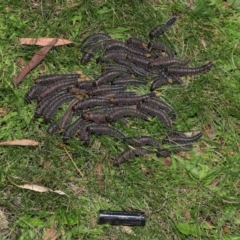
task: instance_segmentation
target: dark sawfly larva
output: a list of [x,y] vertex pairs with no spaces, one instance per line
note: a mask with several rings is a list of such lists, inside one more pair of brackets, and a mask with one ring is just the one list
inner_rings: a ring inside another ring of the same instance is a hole
[[110,102],[108,98],[100,97],[90,97],[92,98],[88,98],[81,100],[79,100],[73,107],[73,111],[81,110],[86,109],[92,107],[98,106],[109,105],[110,103]]
[[142,79],[132,78],[117,78],[113,80],[112,84],[115,85],[115,84],[120,85],[126,85],[130,84],[133,85],[137,85],[141,84],[142,85],[146,85],[147,83],[147,81]]
[[62,116],[58,121],[56,124],[56,122],[52,122],[49,126],[47,131],[48,131],[49,134],[54,134],[58,132],[60,130],[64,130],[67,125],[70,119],[72,118],[73,114],[72,106],[76,103],[77,100],[73,100],[71,104],[68,107]]
[[70,86],[74,86],[73,85],[79,81],[76,79],[71,79],[68,81],[61,81],[50,86],[43,91],[38,95],[38,101],[39,101],[47,96],[53,94],[51,93],[57,92],[63,90],[68,90],[66,89]]
[[67,90],[68,92],[75,95],[79,95],[84,96],[89,95],[90,92],[92,92],[85,89],[83,89],[76,87],[69,87]]
[[84,145],[86,146],[89,145],[90,141],[90,133],[88,128],[91,126],[93,126],[96,124],[92,123],[86,123],[84,124],[80,127],[78,131],[79,139],[83,144]]
[[161,109],[165,111],[169,114],[169,115],[172,120],[176,120],[177,115],[176,114],[173,108],[168,104],[167,103],[160,100],[154,97],[150,98],[148,98],[143,101],[145,103],[148,105],[149,105],[154,108]]
[[99,86],[103,84],[105,84],[112,81],[112,80],[118,76],[122,75],[121,74],[121,72],[117,71],[111,71],[109,72],[105,72],[98,77],[93,83],[93,86]]
[[106,39],[110,39],[112,38],[108,35],[104,33],[94,33],[90,35],[83,40],[81,44],[82,45],[82,49],[86,47],[99,41],[106,40]]
[[143,40],[136,38],[132,37],[128,39],[127,38],[126,45],[127,45],[137,49],[142,49],[140,50],[148,51],[147,49],[147,45]]
[[136,147],[138,148],[127,150],[126,150],[119,155],[115,160],[113,163],[113,165],[118,166],[121,164],[126,162],[135,157],[138,157],[143,156],[147,154],[153,153],[153,151],[151,150],[140,147]]
[[106,120],[106,116],[100,113],[93,113],[89,112],[88,114],[88,112],[84,112],[83,114],[82,112],[82,118],[87,121],[91,121],[97,124],[105,123],[107,122]]
[[138,96],[128,97],[114,97],[110,99],[110,102],[114,104],[115,105],[132,105],[137,104],[143,101],[147,98],[154,97],[156,96],[156,93],[154,92],[152,92],[150,93]]
[[134,64],[139,67],[142,67],[146,69],[150,66],[151,62],[150,61],[147,57],[141,57],[131,54],[133,55],[128,55],[127,58],[128,61]]
[[38,77],[35,81],[35,83],[44,85],[48,85],[56,83],[60,81],[65,82],[65,81],[69,81],[71,79],[79,79],[81,76],[81,74],[53,74],[49,75],[46,75]]
[[160,87],[169,83],[168,77],[169,78],[164,72],[160,72],[158,76],[154,77],[154,78],[152,82],[150,87],[150,91],[153,91]]
[[166,31],[169,30],[176,21],[178,19],[175,17],[173,17],[170,19],[164,24],[159,25],[153,28],[149,33],[149,38],[152,39],[161,35]]
[[156,50],[163,52],[165,52],[168,56],[169,57],[173,58],[175,54],[173,50],[172,50],[167,46],[163,43],[161,42],[156,42],[158,43],[151,41],[148,43],[148,47],[149,51]]
[[103,95],[108,94],[119,92],[122,92],[126,90],[127,88],[126,86],[120,85],[103,85],[102,87],[92,90],[91,93],[92,96],[99,96]]
[[94,84],[94,81],[84,80],[86,81],[81,81],[75,84],[76,87],[80,89],[90,90],[88,91],[90,91],[94,89],[93,82]]
[[129,55],[129,53],[122,52],[118,51],[108,51],[104,56],[104,58],[110,59],[111,60],[117,62],[120,60],[126,60]]
[[154,138],[150,136],[142,136],[140,137],[136,139],[135,139],[128,137],[125,139],[125,142],[130,145],[136,147],[147,146],[151,146],[156,148],[159,149],[160,147],[158,142],[157,139]]
[[132,116],[134,117],[138,117],[144,120],[149,121],[150,119],[149,115],[145,114],[146,113],[141,112],[136,109],[128,107],[123,107],[117,110],[113,110],[112,112],[108,113],[108,117],[107,115],[106,120],[109,122],[113,122],[119,120],[120,118]]
[[[35,111],[35,117],[39,117],[41,116],[43,111],[44,111],[46,107],[50,105],[54,100],[62,96],[60,95],[62,94],[52,94],[54,95],[50,95],[45,98],[42,100],[40,102],[36,108]],[[66,92],[65,94],[67,94]]]
[[96,43],[89,46],[82,51],[83,54],[81,60],[79,61],[83,64],[84,64],[88,63],[91,59],[97,52],[105,49],[107,45],[113,42],[118,42],[120,41],[109,39],[104,39],[106,40],[99,41]]
[[191,60],[187,59],[181,59],[169,57],[159,57],[161,58],[156,59],[149,63],[149,67],[156,69],[166,67],[168,67],[172,65],[186,65]]
[[202,73],[204,73],[211,69],[214,64],[211,62],[210,62],[198,67],[187,67],[181,66],[171,67],[167,68],[167,71],[172,74],[181,76],[188,75],[196,75]]
[[46,87],[46,86],[41,85],[37,84],[37,85],[32,86],[26,94],[25,97],[25,99],[29,104],[32,100],[37,99],[38,95],[47,88]]
[[106,52],[113,50],[118,51],[122,51],[130,54],[134,54],[138,56],[147,57],[147,53],[145,52],[139,51],[136,49],[130,47],[121,42],[117,42],[115,43],[109,44],[106,48]]
[[103,124],[99,124],[95,125],[92,125],[88,127],[88,131],[92,134],[101,135],[108,135],[118,139],[122,140],[127,137],[124,135],[126,134],[124,134],[120,131],[113,127]]
[[78,130],[83,123],[85,122],[83,118],[82,120],[82,117],[80,117],[77,119],[71,124],[66,128],[64,130],[62,135],[63,139],[64,142],[68,141]]
[[61,105],[74,99],[75,97],[69,94],[70,95],[66,95],[64,94],[59,98],[55,99],[55,101],[53,101],[50,105],[46,107],[42,114],[43,118],[48,121],[50,121],[55,115],[57,111]]
[[165,157],[163,158],[171,156],[172,154],[176,154],[182,151],[187,151],[191,149],[192,148],[192,144],[186,144],[182,145],[178,145],[178,146],[174,148],[162,149],[161,148],[157,149],[156,154],[157,157]]
[[202,137],[202,133],[201,132],[193,136],[189,137],[185,136],[186,137],[182,136],[179,136],[174,134],[172,137],[171,135],[164,139],[163,138],[163,143],[169,143],[186,144],[190,144],[196,141]]
[[169,117],[163,110],[155,108],[156,107],[152,107],[144,103],[140,103],[142,104],[138,104],[137,107],[140,111],[144,111],[143,112],[148,114],[154,117],[158,117],[164,124],[165,126],[170,127],[171,127],[172,123],[171,124],[171,119]]

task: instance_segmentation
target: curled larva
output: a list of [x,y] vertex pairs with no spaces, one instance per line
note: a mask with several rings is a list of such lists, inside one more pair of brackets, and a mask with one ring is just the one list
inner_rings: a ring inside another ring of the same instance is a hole
[[198,67],[176,66],[167,68],[167,72],[172,73],[172,74],[181,76],[188,75],[196,75],[202,73],[204,73],[211,69],[214,64],[211,62],[210,62]]
[[126,150],[119,155],[115,160],[113,163],[115,166],[119,166],[121,164],[126,162],[135,157],[138,157],[143,156],[147,154],[153,153],[153,151],[151,150],[140,147],[136,147],[138,148],[127,150]]
[[193,136],[189,137],[186,136],[173,134],[172,137],[170,134],[167,138],[163,139],[163,143],[169,143],[186,144],[190,144],[196,141],[202,137],[202,133],[201,132]]
[[142,104],[138,104],[137,107],[139,110],[144,112],[152,116],[154,116],[158,118],[163,122],[165,126],[170,127],[171,127],[172,123],[170,117],[161,109],[157,109],[159,108],[152,107],[144,103],[140,103]]

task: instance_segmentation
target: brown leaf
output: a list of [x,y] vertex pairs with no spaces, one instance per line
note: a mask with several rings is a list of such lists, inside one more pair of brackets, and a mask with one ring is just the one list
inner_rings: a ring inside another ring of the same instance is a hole
[[190,220],[191,218],[190,212],[186,209],[184,211],[184,215],[186,219],[186,220]]
[[171,166],[172,164],[171,159],[169,158],[164,158],[164,165],[167,166]]
[[58,39],[53,39],[53,40],[49,42],[48,46],[46,46],[42,48],[38,51],[37,52],[30,61],[18,75],[18,76],[13,79],[13,83],[15,84],[19,84],[26,75],[34,68],[43,60],[45,56],[58,41]]
[[104,186],[103,171],[103,167],[102,163],[100,163],[95,167],[94,171],[95,169],[96,176],[96,180],[98,183],[99,188],[101,188],[101,190]]
[[13,146],[15,145],[20,146],[38,146],[39,144],[38,142],[33,140],[28,139],[24,139],[18,140],[17,139],[10,141],[0,142],[0,145]]
[[5,108],[0,108],[0,117],[2,117],[6,115],[7,113],[7,109]]
[[44,240],[55,240],[59,238],[61,234],[56,231],[58,230],[51,228],[47,228],[46,231],[45,235],[43,239]]
[[[20,39],[20,44],[25,45],[35,45],[44,46],[48,46],[50,42],[54,40],[56,38],[47,38],[41,37],[39,38],[20,38],[19,41]],[[70,44],[71,44],[75,43],[71,41],[66,39],[59,39],[58,37],[56,44],[55,42],[54,46],[58,46]]]

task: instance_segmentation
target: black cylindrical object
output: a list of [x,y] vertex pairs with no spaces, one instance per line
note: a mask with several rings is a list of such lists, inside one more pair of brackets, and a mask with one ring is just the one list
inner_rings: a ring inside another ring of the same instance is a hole
[[117,211],[109,211],[101,210],[100,209],[99,214],[98,224],[105,224],[116,225],[135,226],[144,226],[146,222],[146,218],[143,212],[135,212]]

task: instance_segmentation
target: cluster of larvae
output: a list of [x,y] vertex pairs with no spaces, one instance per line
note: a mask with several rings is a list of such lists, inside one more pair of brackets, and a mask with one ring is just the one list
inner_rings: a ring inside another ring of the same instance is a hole
[[[147,43],[140,39],[132,37],[123,42],[115,40],[105,33],[93,33],[82,41],[82,54],[81,63],[86,64],[99,52],[103,54],[96,59],[97,63],[102,65],[102,74],[93,80],[86,80],[79,74],[53,74],[38,77],[35,81],[35,85],[28,91],[25,97],[28,102],[34,100],[38,100],[38,105],[35,111],[35,116],[43,118],[50,123],[48,130],[49,134],[61,133],[65,143],[74,135],[78,135],[79,139],[83,145],[90,145],[91,134],[100,135],[108,135],[125,143],[129,147],[117,157],[112,164],[119,165],[136,156],[142,156],[146,154],[156,154],[160,157],[166,157],[183,150],[187,150],[191,148],[193,142],[197,141],[202,136],[201,132],[188,138],[184,133],[177,130],[172,126],[176,118],[176,114],[173,108],[167,103],[159,98],[155,90],[165,84],[180,84],[183,82],[180,77],[187,75],[194,75],[206,72],[214,65],[210,62],[198,67],[188,67],[189,60],[176,58],[174,52],[162,42],[156,42],[155,39],[169,29],[175,22],[177,18],[174,17],[165,23],[154,28],[149,34],[150,41]],[[145,135],[134,138],[130,137],[112,126],[114,122],[119,121],[126,122],[126,117],[135,118],[139,118],[145,121],[151,121],[152,118],[157,118],[166,129],[167,134],[159,141],[154,137]],[[150,89],[146,94],[138,95],[135,91],[131,91],[132,85],[149,85]],[[59,119],[55,119],[55,115],[60,107],[68,102],[68,107]]]

